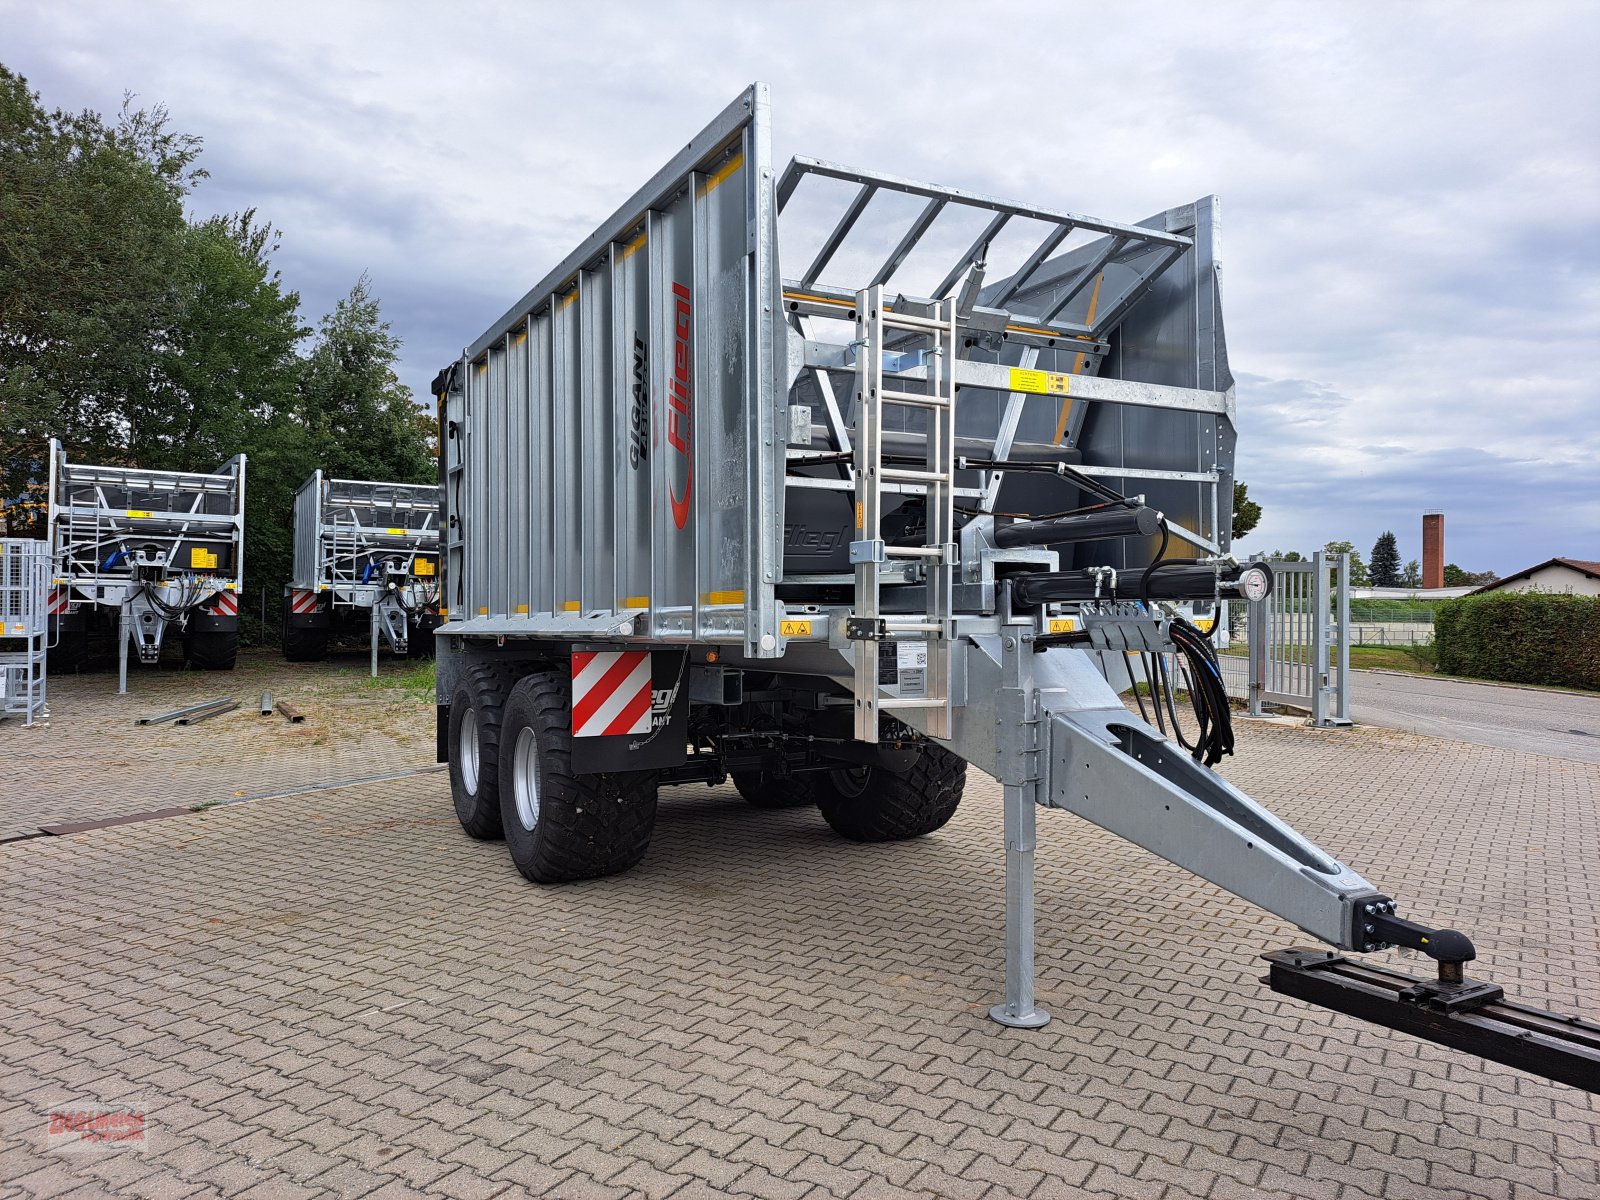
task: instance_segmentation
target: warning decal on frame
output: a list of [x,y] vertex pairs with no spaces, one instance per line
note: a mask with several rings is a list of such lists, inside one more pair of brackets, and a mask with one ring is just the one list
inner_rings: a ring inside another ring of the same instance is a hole
[[1019,368],[1012,368],[1009,372],[1009,387],[1011,391],[1035,394],[1054,394],[1065,395],[1069,393],[1071,376],[1066,374]]

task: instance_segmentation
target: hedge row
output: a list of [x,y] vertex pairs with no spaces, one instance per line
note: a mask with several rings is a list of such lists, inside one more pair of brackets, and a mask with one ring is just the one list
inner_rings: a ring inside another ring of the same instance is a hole
[[1529,593],[1497,592],[1447,601],[1437,606],[1433,628],[1440,673],[1512,682],[1600,689],[1600,597]]

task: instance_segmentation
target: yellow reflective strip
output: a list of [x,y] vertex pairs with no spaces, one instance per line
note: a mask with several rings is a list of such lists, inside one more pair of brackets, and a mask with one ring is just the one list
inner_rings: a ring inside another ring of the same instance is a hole
[[641,609],[649,607],[649,598],[644,596],[622,598],[619,602],[620,607],[626,609]]
[[489,611],[487,607],[480,607],[478,610],[478,615],[483,616],[487,616]]
[[522,345],[527,340],[528,334],[526,329],[524,327],[517,335],[514,344],[518,346]]
[[580,603],[574,599],[563,603],[562,607],[563,611],[578,611],[580,608]]
[[620,262],[628,259],[646,244],[647,234],[642,232],[619,251],[618,258]]
[[743,604],[745,599],[745,592],[741,590],[729,590],[727,591],[714,591],[703,594],[702,599],[703,603],[715,605],[722,604]]
[[736,155],[716,172],[707,178],[700,191],[701,196],[707,195],[723,183],[743,166],[743,158],[742,153]]
[[578,296],[578,292],[575,287],[573,290],[565,294],[561,299],[561,308],[564,310],[572,305],[576,300]]
[[524,603],[516,605],[514,610],[517,615],[526,615],[529,611],[528,605]]

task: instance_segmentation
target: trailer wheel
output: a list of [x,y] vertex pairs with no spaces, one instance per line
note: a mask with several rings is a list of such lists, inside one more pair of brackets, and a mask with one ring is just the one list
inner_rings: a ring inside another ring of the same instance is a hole
[[454,807],[463,830],[477,840],[497,840],[503,836],[499,795],[499,754],[504,704],[514,678],[502,668],[483,664],[468,666],[452,697],[448,726],[449,774]]
[[571,684],[567,672],[553,671],[526,676],[513,688],[505,710],[499,787],[504,831],[512,860],[522,874],[536,883],[557,883],[618,873],[633,867],[644,855],[651,839],[657,807],[657,785],[654,771],[578,775],[571,769]]
[[438,613],[426,612],[417,618],[408,632],[407,649],[407,657],[414,659],[430,659],[436,656],[436,640],[434,632],[441,623]]
[[53,675],[80,672],[90,659],[90,646],[87,632],[60,632],[56,644],[47,650],[49,673]]
[[325,656],[328,642],[328,630],[322,629],[290,626],[286,623],[283,630],[282,647],[285,660],[291,662],[321,661]]
[[860,842],[878,842],[910,839],[935,831],[951,820],[963,795],[967,766],[966,761],[940,745],[927,743],[914,764],[904,773],[869,767],[843,768],[818,774],[815,787],[818,806],[829,826],[843,837]]
[[234,670],[236,664],[239,638],[237,630],[195,632],[188,634],[184,643],[185,657],[191,668],[208,671]]
[[759,809],[780,809],[815,805],[817,801],[812,777],[808,775],[782,777],[764,771],[760,772],[732,772],[731,778],[739,794],[747,803]]

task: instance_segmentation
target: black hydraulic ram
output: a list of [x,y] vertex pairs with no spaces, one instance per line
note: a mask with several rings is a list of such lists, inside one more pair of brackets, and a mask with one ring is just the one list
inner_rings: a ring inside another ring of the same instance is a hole
[[1150,537],[1159,532],[1161,517],[1157,510],[1141,505],[1133,507],[1112,507],[1101,510],[1049,519],[1017,522],[996,528],[993,535],[996,546],[1003,549],[1032,545],[1046,545],[1133,536]]
[[1476,956],[1468,937],[1453,930],[1432,930],[1393,915],[1391,902],[1380,898],[1366,907],[1365,926],[1369,949],[1389,944],[1419,949],[1438,961],[1438,979],[1427,980],[1324,950],[1294,948],[1263,955],[1271,969],[1264,981],[1277,992],[1600,1095],[1600,1025],[1506,1000],[1501,986],[1465,977],[1464,964]]
[[[1251,596],[1254,591],[1264,596],[1271,586],[1271,577],[1263,563],[1221,563],[1214,565],[1182,565],[1165,561],[1158,572],[1126,571],[1118,573],[1118,593],[1129,599],[1176,600],[1211,600],[1219,594]],[[1045,603],[1110,599],[1103,582],[1092,572],[1068,571],[1017,575],[1012,580],[1013,603],[1022,608],[1030,608]],[[1248,578],[1253,572],[1262,577],[1255,589],[1247,588]]]

